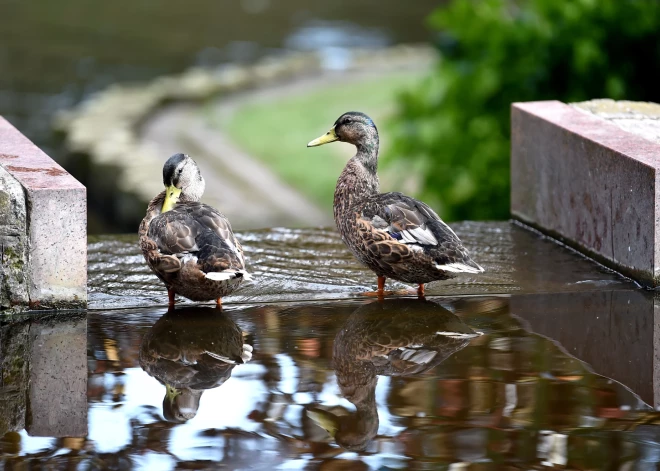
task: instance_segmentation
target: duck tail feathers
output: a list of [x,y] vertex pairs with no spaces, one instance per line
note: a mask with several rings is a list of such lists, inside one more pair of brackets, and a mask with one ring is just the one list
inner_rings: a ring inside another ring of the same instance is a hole
[[252,276],[245,270],[239,270],[231,269],[218,272],[210,272],[205,274],[205,278],[217,281],[225,281],[238,278],[242,278],[246,280],[251,280]]
[[480,273],[484,272],[484,269],[473,261],[471,260],[465,260],[467,261],[448,263],[450,264],[442,264],[436,263],[435,267],[439,270],[458,273]]

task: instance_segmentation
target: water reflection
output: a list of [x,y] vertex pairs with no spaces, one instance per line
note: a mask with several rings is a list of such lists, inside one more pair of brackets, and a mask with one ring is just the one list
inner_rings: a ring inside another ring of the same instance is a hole
[[201,397],[205,390],[219,387],[229,378],[235,366],[249,361],[252,356],[252,346],[244,342],[243,334],[239,326],[219,309],[200,307],[184,307],[176,310],[172,309],[156,322],[145,335],[140,348],[139,363],[143,370],[155,378],[167,388],[163,402],[163,415],[169,421],[179,423],[186,422],[197,415]]
[[308,416],[326,430],[345,450],[362,451],[377,434],[379,423],[375,393],[379,376],[394,376],[411,377],[421,375],[439,364],[455,352],[467,346],[471,339],[479,335],[452,313],[435,303],[421,299],[392,299],[370,303],[355,310],[334,339],[333,364],[340,393],[357,408],[355,414],[335,414],[320,409],[307,411]]
[[[163,308],[90,313],[87,331],[87,403],[67,410],[51,404],[51,412],[88,417],[88,431],[35,438],[25,422],[11,422],[0,442],[0,468],[143,469],[208,469],[213,467],[268,469],[279,467],[305,469],[434,469],[475,464],[529,469],[550,466],[583,469],[655,467],[660,461],[660,417],[638,396],[638,390],[611,379],[622,365],[635,365],[634,385],[654,382],[652,358],[637,357],[638,350],[610,342],[603,348],[617,349],[617,356],[601,351],[610,363],[588,364],[572,355],[572,341],[586,344],[581,352],[597,351],[586,346],[608,339],[604,335],[592,336],[598,319],[606,314],[612,337],[621,336],[624,342],[653,348],[653,336],[644,331],[653,327],[653,304],[643,312],[647,298],[625,297],[627,291],[613,292],[607,297],[596,291],[556,296],[495,297],[394,299],[378,302],[266,303],[217,310],[180,308],[169,314]],[[167,391],[163,383],[200,392],[197,414],[179,423],[163,419],[162,401]],[[52,392],[60,382],[52,373],[26,385]],[[581,325],[558,315],[579,304],[584,312]],[[546,336],[562,328],[572,331],[563,345]],[[17,394],[16,388],[10,389],[0,384],[0,407]],[[244,362],[245,344],[254,346],[251,360]],[[318,423],[335,426],[334,439]],[[220,348],[220,339],[230,339],[231,349]],[[218,361],[206,351],[237,363]],[[61,365],[48,368],[59,373]]]

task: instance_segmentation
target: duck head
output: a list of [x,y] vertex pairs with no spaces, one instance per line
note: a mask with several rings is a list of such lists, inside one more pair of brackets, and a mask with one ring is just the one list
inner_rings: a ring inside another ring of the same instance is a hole
[[175,423],[184,423],[196,416],[200,404],[200,400],[203,390],[194,390],[187,388],[176,388],[166,383],[166,393],[163,402],[163,416],[167,421]]
[[163,168],[163,182],[166,189],[165,200],[162,207],[162,212],[172,210],[178,201],[194,202],[200,200],[205,188],[205,182],[195,161],[186,154],[179,153],[170,157],[166,162]]
[[306,145],[309,147],[314,147],[337,141],[346,142],[354,145],[359,148],[368,143],[378,141],[378,131],[372,119],[364,113],[353,111],[345,113],[338,118],[330,130],[325,134],[311,141]]

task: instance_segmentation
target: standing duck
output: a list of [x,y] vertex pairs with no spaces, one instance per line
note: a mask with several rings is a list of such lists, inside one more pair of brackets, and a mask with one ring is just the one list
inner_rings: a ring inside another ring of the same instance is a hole
[[378,278],[378,291],[369,294],[385,295],[384,287],[386,278],[417,284],[419,296],[424,296],[424,283],[452,278],[459,273],[479,273],[485,270],[472,260],[460,240],[448,225],[425,203],[398,192],[379,193],[379,180],[377,174],[379,135],[374,122],[365,114],[358,112],[347,112],[338,118],[331,129],[324,135],[308,143],[308,148],[336,141],[348,142],[356,146],[357,154],[349,160],[338,180],[334,196],[334,219],[343,241],[359,261],[375,272]]
[[142,220],[139,230],[140,246],[148,266],[164,283],[168,291],[170,307],[174,306],[175,293],[194,301],[216,300],[217,307],[221,305],[221,298],[231,293],[245,280],[249,280],[250,276],[245,269],[245,261],[242,248],[232,231],[231,225],[225,216],[212,207],[199,202],[205,188],[205,182],[195,161],[187,155],[178,153],[169,158],[163,168],[163,182],[166,189],[149,202],[146,217]]

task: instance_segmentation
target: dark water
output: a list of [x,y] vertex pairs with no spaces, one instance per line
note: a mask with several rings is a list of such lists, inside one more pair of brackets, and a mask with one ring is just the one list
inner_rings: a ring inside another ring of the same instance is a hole
[[[556,324],[570,325],[560,314],[575,309],[576,292],[550,302],[542,296],[495,296],[322,303],[259,304],[228,308],[181,307],[172,313],[160,308],[93,312],[82,320],[25,323],[31,343],[4,343],[5,350],[25,348],[30,352],[24,384],[16,374],[11,385],[5,384],[0,404],[25,413],[14,417],[1,443],[3,469],[183,469],[393,469],[447,469],[509,466],[524,469],[552,466],[573,469],[656,469],[660,456],[658,414],[652,410],[657,380],[653,380],[653,306],[643,314],[638,303],[634,314],[625,310],[631,293],[605,291],[606,296],[619,298],[618,309],[596,303],[582,310],[591,323],[575,322],[572,333],[561,343],[547,336]],[[620,353],[595,367],[570,354],[586,343],[604,355],[608,349]],[[58,374],[38,370],[48,366],[38,355],[59,359],[84,368],[59,368]],[[24,389],[30,406],[7,397],[6,388]],[[594,334],[603,322],[609,325],[610,340]],[[627,382],[609,379],[627,367]],[[636,358],[635,351],[648,351],[646,358]]]
[[196,0],[189,2],[174,0],[122,0],[111,2],[93,2],[82,0],[35,1],[0,0],[0,113],[57,160],[62,152],[51,134],[51,120],[57,110],[71,107],[93,92],[118,82],[143,81],[160,75],[178,73],[192,66],[213,66],[230,62],[242,62],[289,50],[321,49],[335,47],[378,47],[405,42],[420,42],[429,40],[429,32],[424,25],[424,18],[439,2],[435,0],[417,0],[410,2],[371,0],[356,2],[337,0],[330,2],[311,2],[299,0]]

